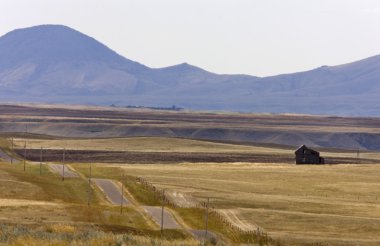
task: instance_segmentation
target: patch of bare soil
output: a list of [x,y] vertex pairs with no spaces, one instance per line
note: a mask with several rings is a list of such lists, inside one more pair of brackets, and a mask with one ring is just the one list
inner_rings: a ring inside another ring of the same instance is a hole
[[[279,155],[261,154],[239,153],[209,153],[187,152],[138,152],[106,151],[78,150],[66,150],[66,162],[79,162],[86,163],[90,162],[107,163],[143,163],[147,164],[164,163],[182,163],[186,162],[191,163],[229,163],[237,162],[260,163],[273,163],[290,164],[294,163],[294,155]],[[44,150],[43,159],[44,162],[58,162],[62,160],[62,150],[57,150],[52,149],[48,150]],[[335,157],[325,159],[326,164],[358,164],[357,158],[339,158]],[[27,153],[26,159],[33,161],[40,161],[40,150],[36,149],[27,149],[26,153]],[[375,164],[379,162],[377,160],[365,159],[360,159],[360,163]],[[18,155],[24,158],[24,151],[21,149],[16,150]]]
[[[66,150],[66,162],[98,162],[121,163],[146,163],[150,164],[159,163],[173,163],[188,162],[192,163],[207,162],[214,162],[218,163],[231,162],[241,162],[284,163],[294,163],[292,156],[266,155],[231,153],[194,153],[172,152],[128,152],[106,151],[71,150]],[[61,161],[62,157],[62,150],[44,150],[43,161],[50,162]],[[40,150],[32,149],[28,149],[26,158],[31,161],[40,161]],[[15,151],[21,156],[24,157],[24,151],[20,149]]]

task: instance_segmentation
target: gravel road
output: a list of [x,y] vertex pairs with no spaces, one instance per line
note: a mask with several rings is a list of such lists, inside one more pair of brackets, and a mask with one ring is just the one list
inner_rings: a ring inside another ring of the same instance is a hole
[[121,205],[121,200],[123,204],[124,205],[126,205],[131,204],[130,203],[126,197],[122,196],[120,187],[117,186],[114,182],[114,181],[106,179],[93,179],[93,180],[98,187],[104,192],[107,198],[112,204],[117,205]]
[[[2,150],[0,148],[0,159],[2,159],[8,162],[12,162],[11,161],[12,158]],[[19,160],[18,160],[14,158],[13,159],[13,163],[19,163]]]
[[[61,164],[48,164],[49,168],[54,172],[62,176],[63,176],[63,171],[62,173],[63,167],[63,165]],[[70,169],[66,166],[64,168],[64,177],[67,178],[75,178],[80,176],[75,172]]]
[[[158,225],[161,225],[162,207],[156,206],[142,206]],[[181,227],[175,220],[170,212],[165,209],[164,210],[164,221],[163,225],[164,229],[181,229]]]

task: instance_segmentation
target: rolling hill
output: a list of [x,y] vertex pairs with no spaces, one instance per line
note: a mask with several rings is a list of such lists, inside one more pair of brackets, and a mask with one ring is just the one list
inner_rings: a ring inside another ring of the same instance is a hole
[[121,106],[130,105],[161,106],[166,107],[174,104],[181,107],[198,110],[217,110],[249,112],[293,113],[380,116],[379,100],[380,92],[380,56],[376,56],[348,64],[336,66],[323,66],[310,71],[261,78],[247,75],[226,75],[212,73],[186,63],[163,68],[154,69],[123,57],[94,39],[68,27],[59,25],[43,25],[11,31],[0,38],[0,97],[2,102],[27,102],[108,105],[113,104]]

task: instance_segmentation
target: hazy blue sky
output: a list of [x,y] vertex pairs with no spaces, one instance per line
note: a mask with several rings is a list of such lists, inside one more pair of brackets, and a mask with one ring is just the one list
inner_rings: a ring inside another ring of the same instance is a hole
[[122,55],[152,67],[162,67],[187,62],[217,73],[243,73],[261,76],[306,70],[323,65],[332,65],[344,63],[380,54],[380,0],[59,0],[0,0],[0,36],[16,28],[26,27],[41,24],[64,24],[94,37]]

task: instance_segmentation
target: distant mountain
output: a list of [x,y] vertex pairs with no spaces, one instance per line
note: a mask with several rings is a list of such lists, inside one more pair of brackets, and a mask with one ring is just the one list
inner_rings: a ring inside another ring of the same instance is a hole
[[310,71],[262,78],[245,75],[225,75],[215,74],[185,63],[165,68],[153,69],[123,57],[94,39],[68,27],[57,25],[44,25],[11,31],[0,38],[0,102],[38,102],[103,105],[136,105],[164,107],[173,105],[191,109],[237,111],[248,112],[297,113],[351,115],[371,115],[380,116],[380,55],[352,63],[333,67],[325,66]]

